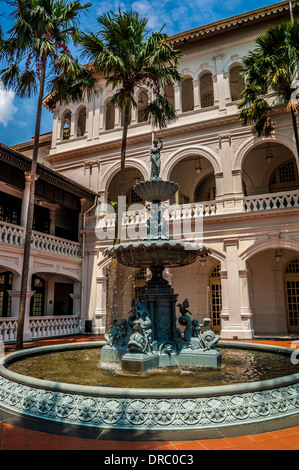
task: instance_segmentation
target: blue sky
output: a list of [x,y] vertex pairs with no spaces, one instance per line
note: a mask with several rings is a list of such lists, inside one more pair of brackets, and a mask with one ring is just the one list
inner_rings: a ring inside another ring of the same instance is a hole
[[[275,1],[259,0],[220,0],[194,0],[190,1],[174,0],[148,0],[124,1],[112,0],[92,1],[92,5],[87,13],[80,15],[80,28],[86,31],[97,31],[98,28],[96,18],[100,15],[111,10],[116,11],[119,7],[123,10],[132,9],[148,19],[148,26],[155,32],[165,25],[164,31],[170,35],[191,29],[242,13],[276,3]],[[0,88],[0,141],[8,146],[31,140],[34,133],[36,106],[36,98],[20,99],[11,91],[5,92]],[[9,17],[10,8],[4,0],[0,0],[0,22],[2,31],[6,34],[12,23]],[[52,131],[52,115],[44,109],[42,115],[41,133]]]

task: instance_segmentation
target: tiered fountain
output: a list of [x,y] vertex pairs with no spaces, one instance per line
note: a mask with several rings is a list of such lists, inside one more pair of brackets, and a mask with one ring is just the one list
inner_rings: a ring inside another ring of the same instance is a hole
[[[121,361],[123,371],[130,373],[143,373],[153,368],[177,365],[184,366],[210,367],[215,368],[221,364],[221,354],[219,350],[214,349],[217,339],[209,326],[210,320],[206,318],[201,326],[196,319],[191,320],[188,299],[176,306],[177,296],[168,282],[163,277],[164,268],[172,268],[189,265],[194,262],[200,257],[206,257],[210,252],[208,248],[196,243],[170,240],[169,235],[168,224],[163,216],[164,208],[162,203],[172,197],[178,191],[178,185],[174,182],[162,180],[159,175],[160,171],[160,151],[162,147],[162,142],[154,141],[151,151],[151,158],[152,168],[150,180],[141,182],[135,185],[134,189],[141,199],[150,202],[150,216],[147,222],[147,237],[141,241],[131,241],[112,246],[104,253],[126,266],[138,268],[149,268],[152,274],[139,298],[133,300],[129,320],[123,319],[118,324],[115,318],[113,326],[106,336],[107,344],[102,351],[102,361]],[[176,325],[176,312],[178,306],[180,314]],[[180,330],[179,325],[184,327],[184,333]]]
[[[169,239],[162,203],[170,198],[179,188],[175,183],[161,180],[159,176],[160,148],[156,141],[152,150],[152,179],[135,185],[135,190],[143,199],[152,203],[146,239],[112,246],[105,253],[127,266],[150,268],[152,275],[139,299],[134,299],[128,317],[113,321],[113,326],[106,336],[107,342],[100,341],[62,344],[30,348],[8,354],[0,359],[0,408],[14,414],[57,423],[59,433],[62,425],[95,428],[97,439],[99,427],[105,431],[123,430],[125,439],[141,438],[138,432],[154,432],[154,438],[161,440],[161,431],[178,431],[181,441],[184,430],[199,430],[264,422],[286,417],[298,419],[299,407],[299,395],[298,350],[245,342],[219,341],[218,345],[223,353],[214,348],[218,340],[209,328],[210,320],[205,318],[202,325],[191,319],[188,299],[176,306],[177,296],[163,276],[163,269],[189,265],[200,257],[206,257],[210,251],[203,246]],[[176,310],[179,314],[176,325]]]

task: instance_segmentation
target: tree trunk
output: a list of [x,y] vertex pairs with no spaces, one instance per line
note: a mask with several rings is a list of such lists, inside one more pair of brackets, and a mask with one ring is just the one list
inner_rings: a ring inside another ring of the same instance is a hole
[[[124,192],[125,170],[125,164],[127,141],[127,135],[128,131],[131,102],[130,98],[128,97],[125,105],[121,152],[121,163],[119,187],[119,196],[122,197],[118,200],[115,227],[115,235],[114,244],[118,244],[121,239],[121,233],[123,212],[125,209],[125,196]],[[107,290],[106,317],[106,330],[108,332],[112,325],[112,319],[120,312],[115,297],[120,278],[119,273],[119,268],[118,263],[115,259],[111,259],[109,271]]]
[[293,127],[295,140],[297,152],[297,161],[299,161],[299,138],[298,133],[297,120],[295,112],[293,108],[291,106],[291,111]]
[[19,350],[23,348],[23,339],[25,316],[29,271],[31,244],[34,210],[34,204],[35,186],[38,152],[40,129],[42,106],[42,102],[44,90],[46,70],[46,60],[42,60],[42,65],[40,83],[40,87],[38,99],[36,119],[35,127],[34,142],[31,169],[30,192],[28,208],[24,246],[23,261],[21,285],[20,300],[17,335],[15,349]]

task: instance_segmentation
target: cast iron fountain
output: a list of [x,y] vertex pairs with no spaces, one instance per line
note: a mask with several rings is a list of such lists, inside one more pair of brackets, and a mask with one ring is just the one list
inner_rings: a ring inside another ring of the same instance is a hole
[[[213,331],[209,328],[210,320],[206,318],[202,325],[195,319],[191,321],[188,298],[181,304],[176,305],[178,296],[168,282],[163,277],[163,269],[186,266],[201,258],[208,256],[210,250],[200,244],[183,241],[174,241],[169,238],[168,224],[163,215],[164,209],[162,202],[170,199],[178,190],[178,186],[175,182],[162,180],[159,175],[160,171],[160,151],[162,147],[162,140],[159,145],[155,140],[151,152],[151,158],[152,168],[150,180],[141,182],[134,186],[135,191],[141,199],[150,202],[150,216],[147,221],[147,237],[141,241],[131,241],[112,246],[105,251],[106,255],[115,259],[120,263],[126,266],[138,268],[149,268],[152,276],[141,293],[139,298],[133,300],[128,322],[124,317],[118,324],[117,319],[113,319],[113,326],[106,335],[107,345],[102,350],[102,361],[122,361],[122,371],[132,373],[143,373],[153,368],[177,365],[184,366],[210,367],[215,368],[221,364],[221,352],[214,348],[218,340]],[[177,325],[176,320],[177,306],[180,314]],[[181,334],[180,325],[185,329]]]
[[[170,199],[178,187],[175,182],[163,181],[159,178],[160,162],[160,148],[156,141],[152,150],[152,178],[135,186],[136,192],[147,201],[152,202],[146,239],[112,246],[105,253],[127,266],[150,268],[152,275],[139,298],[134,299],[128,317],[113,321],[113,326],[106,336],[107,342],[100,341],[63,344],[30,348],[8,354],[0,359],[0,408],[12,413],[42,421],[51,421],[60,425],[94,428],[98,439],[98,430],[125,431],[124,439],[140,438],[138,432],[151,432],[151,438],[161,439],[161,431],[178,431],[180,440],[184,439],[182,430],[203,430],[243,424],[262,423],[280,418],[299,416],[299,395],[298,350],[247,342],[219,341],[209,327],[211,321],[205,318],[200,326],[196,320],[191,320],[188,299],[177,305],[177,295],[163,276],[163,269],[185,266],[210,253],[204,246],[169,239],[166,223],[163,216],[163,201]],[[179,315],[176,325],[176,311]]]

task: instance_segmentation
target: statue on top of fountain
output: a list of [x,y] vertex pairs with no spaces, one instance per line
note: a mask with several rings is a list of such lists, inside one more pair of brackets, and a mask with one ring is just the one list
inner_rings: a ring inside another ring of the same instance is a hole
[[[215,334],[209,327],[210,325],[211,319],[205,318],[203,324],[199,324],[197,319],[191,320],[187,314],[193,315],[188,309],[189,307],[189,302],[187,298],[186,298],[181,305],[180,303],[176,306],[179,308],[181,315],[178,319],[179,324],[186,327],[184,331],[184,335],[178,334],[177,345],[179,349],[185,349],[185,348],[209,350],[213,348],[217,343],[219,339],[215,335]],[[202,328],[209,328],[209,329],[202,331]]]
[[160,153],[163,147],[163,145],[161,137],[159,138],[160,146],[156,139],[153,141],[153,145],[150,151],[151,169],[151,175],[150,179],[153,180],[161,180],[161,177],[159,176],[160,172],[161,164],[161,157]]

